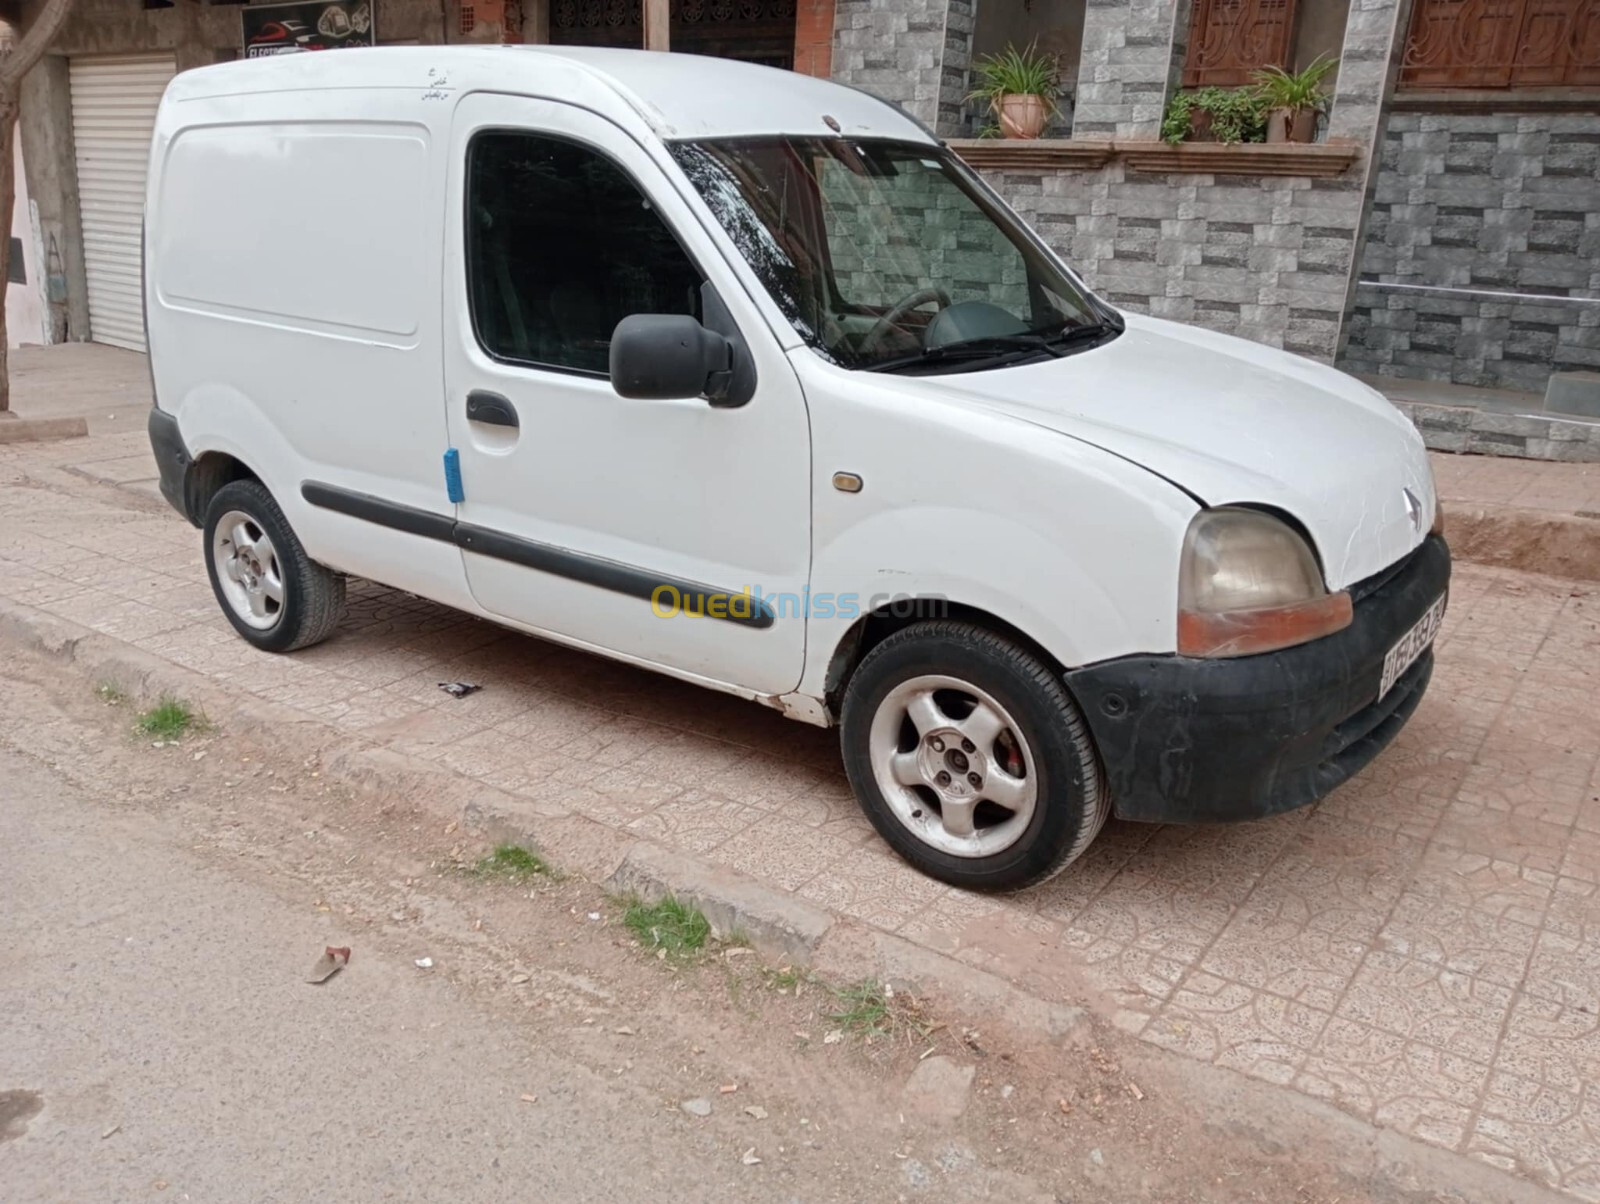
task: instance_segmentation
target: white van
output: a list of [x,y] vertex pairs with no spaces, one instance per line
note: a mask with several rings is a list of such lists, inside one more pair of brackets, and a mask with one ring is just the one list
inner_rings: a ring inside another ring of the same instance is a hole
[[1311,803],[1368,763],[1408,720],[1427,685],[1451,567],[1421,438],[1382,396],[1328,366],[1225,336],[1113,310],[939,141],[897,109],[856,91],[795,74],[709,58],[610,50],[432,47],[289,56],[187,71],[172,82],[157,118],[147,196],[146,307],[158,406],[149,425],[168,500],[199,528],[218,602],[239,633],[256,647],[286,652],[326,638],[340,621],[345,574],[370,578],[525,631],[759,701],[803,722],[841,725],[843,760],[861,803],[885,841],[928,874],[968,888],[1014,888],[1051,876],[1084,851],[1109,816],[1160,822],[1253,818]]

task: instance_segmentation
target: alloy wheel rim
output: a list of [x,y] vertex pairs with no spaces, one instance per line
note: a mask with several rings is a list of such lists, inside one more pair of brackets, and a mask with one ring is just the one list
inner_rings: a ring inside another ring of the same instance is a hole
[[271,538],[254,518],[241,511],[230,511],[215,526],[212,549],[219,583],[230,608],[241,621],[256,630],[269,630],[281,619],[286,594],[279,559]]
[[1028,828],[1038,804],[1037,764],[1028,741],[1010,714],[992,695],[961,679],[942,675],[922,675],[899,684],[885,696],[875,712],[869,735],[869,754],[876,784],[897,820],[924,844],[960,858],[989,857],[1014,845]]

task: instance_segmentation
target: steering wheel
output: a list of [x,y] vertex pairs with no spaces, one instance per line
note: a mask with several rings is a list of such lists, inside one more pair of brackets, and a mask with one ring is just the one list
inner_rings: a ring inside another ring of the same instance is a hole
[[936,286],[919,289],[905,296],[885,311],[862,339],[858,347],[860,354],[875,350],[884,337],[912,311],[926,304],[935,303],[942,309],[948,308],[952,302],[946,291]]

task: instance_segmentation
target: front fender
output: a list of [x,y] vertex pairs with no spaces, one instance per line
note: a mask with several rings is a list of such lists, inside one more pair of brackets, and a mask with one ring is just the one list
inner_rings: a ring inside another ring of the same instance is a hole
[[[1081,441],[988,411],[918,396],[813,369],[805,374],[814,434],[813,564],[806,665],[800,693],[823,698],[829,665],[854,624],[880,600],[895,597],[940,598],[989,613],[1026,634],[1066,668],[1119,656],[1172,651],[1176,646],[1177,576],[1184,533],[1198,505],[1183,491],[1136,465]],[[853,472],[865,482],[859,493],[840,492],[831,482],[838,471]]]

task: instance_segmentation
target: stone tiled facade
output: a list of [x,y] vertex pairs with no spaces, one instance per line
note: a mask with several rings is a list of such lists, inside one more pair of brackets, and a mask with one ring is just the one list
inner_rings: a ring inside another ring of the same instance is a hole
[[[1369,155],[1363,153],[1343,176],[1332,178],[1134,172],[1118,161],[1091,172],[1050,174],[1003,172],[992,177],[997,189],[1114,304],[1208,327],[1332,362],[1337,353],[1351,290],[1371,176]],[[1188,0],[1089,0],[1074,135],[1155,139],[1167,92],[1182,59],[1189,18]],[[1364,148],[1372,146],[1388,90],[1403,12],[1399,0],[1352,0],[1328,133]]]
[[1388,120],[1361,274],[1343,365],[1355,371],[1442,380],[1473,386],[1542,391],[1551,372],[1600,369],[1600,115],[1576,113],[1424,113],[1394,112]]
[[1411,419],[1421,433],[1428,448],[1436,451],[1591,464],[1600,463],[1600,425],[1533,414],[1513,414],[1455,406],[1435,405],[1396,399],[1395,405]]
[[1094,172],[1045,174],[1006,172],[991,176],[999,191],[1109,300],[1121,307],[1216,329],[1330,361],[1338,339],[1362,195],[1358,179],[1139,173],[1115,162]]
[[[835,81],[864,89],[897,104],[932,128],[938,123],[942,109],[949,105],[952,86],[946,79],[944,66],[947,43],[947,16],[952,8],[965,7],[967,44],[970,48],[972,0],[836,0],[832,77]],[[964,85],[967,66],[965,59],[952,65]],[[959,113],[960,95],[953,99]]]
[[1151,138],[1158,136],[1167,93],[1183,51],[1189,20],[1189,0],[1087,0],[1074,126],[1077,136]]

